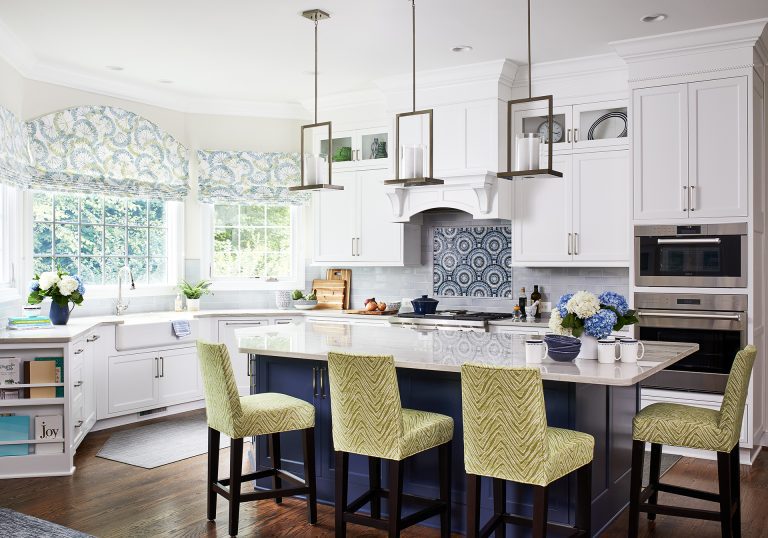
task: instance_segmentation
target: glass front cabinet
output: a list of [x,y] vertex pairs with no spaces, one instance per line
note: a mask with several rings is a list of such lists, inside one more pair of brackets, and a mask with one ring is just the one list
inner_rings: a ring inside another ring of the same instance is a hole
[[383,127],[375,128],[349,130],[338,130],[333,132],[333,138],[330,144],[327,138],[315,137],[315,152],[325,159],[330,154],[334,169],[363,168],[386,168],[389,163],[388,159],[390,154],[390,139],[388,130]]
[[[553,110],[553,154],[600,148],[617,147],[617,149],[628,146],[627,129],[627,100],[616,100],[594,103],[560,106],[555,106]],[[538,134],[541,139],[541,154],[546,154],[550,137],[547,121],[546,108],[533,108],[513,111],[514,135],[526,133]]]

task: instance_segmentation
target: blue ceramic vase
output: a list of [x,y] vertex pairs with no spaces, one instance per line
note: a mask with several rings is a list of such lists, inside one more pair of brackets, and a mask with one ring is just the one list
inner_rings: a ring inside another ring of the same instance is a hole
[[[67,325],[70,315],[72,309],[70,308],[68,302],[65,306],[61,306],[58,304],[52,301],[49,314],[52,324],[57,325]],[[74,308],[74,303],[71,307]]]

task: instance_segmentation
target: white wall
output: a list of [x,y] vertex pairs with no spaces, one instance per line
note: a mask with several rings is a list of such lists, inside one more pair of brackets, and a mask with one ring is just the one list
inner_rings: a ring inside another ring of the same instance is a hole
[[13,67],[12,67],[0,57],[0,105],[15,113],[16,115],[21,116],[22,97],[23,93],[23,79]]

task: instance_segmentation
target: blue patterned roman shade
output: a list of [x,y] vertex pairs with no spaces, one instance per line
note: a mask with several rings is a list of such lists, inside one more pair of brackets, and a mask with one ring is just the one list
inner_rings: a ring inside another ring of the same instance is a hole
[[0,106],[0,182],[23,188],[29,184],[29,166],[30,158],[28,150],[23,122],[16,117],[12,112]]
[[186,148],[172,136],[162,130],[154,123],[130,111],[108,106],[80,106],[45,115],[27,123],[27,132],[34,171],[30,186],[37,189],[105,194],[181,201],[188,192],[188,158]]
[[198,182],[199,189],[198,198],[202,203],[246,203],[270,205],[304,205],[309,199],[310,194],[289,192],[288,187],[300,184],[300,161],[298,153],[237,151],[199,151],[197,153],[199,161]]

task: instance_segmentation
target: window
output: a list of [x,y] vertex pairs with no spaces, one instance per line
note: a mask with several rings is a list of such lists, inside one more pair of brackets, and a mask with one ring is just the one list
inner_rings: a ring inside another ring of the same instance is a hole
[[49,271],[57,266],[72,274],[79,274],[86,283],[94,285],[117,283],[117,271],[127,263],[131,268],[136,284],[165,284],[169,282],[168,225],[167,205],[164,201],[111,197],[100,195],[54,194],[36,191],[32,193],[33,243],[33,272]]
[[16,286],[16,276],[15,272],[18,244],[16,238],[20,236],[15,229],[18,196],[16,189],[0,182],[0,250],[0,296],[2,296]]
[[255,278],[272,278],[280,280],[287,280],[297,278],[297,272],[293,258],[295,250],[293,228],[295,221],[293,211],[290,207],[283,206],[215,204],[213,208],[213,253],[211,262],[211,278],[216,279]]

